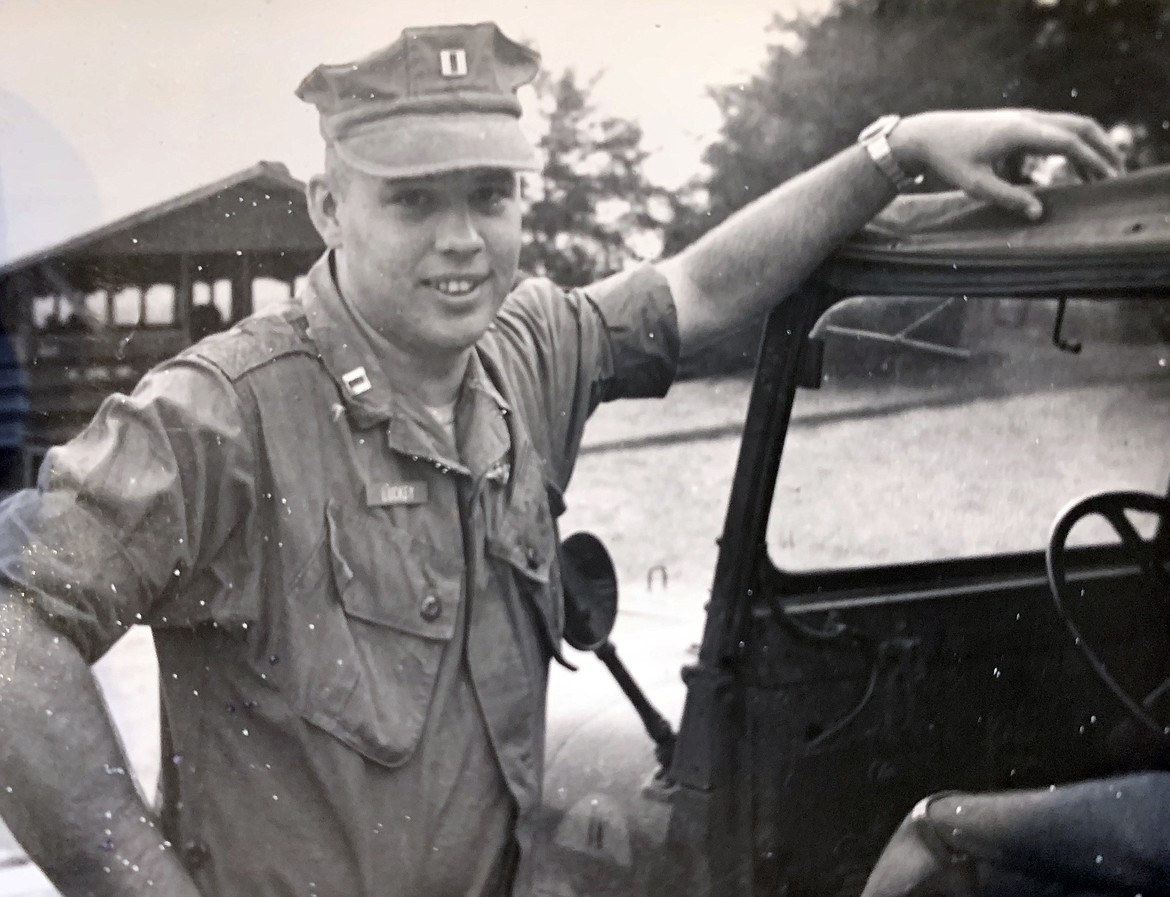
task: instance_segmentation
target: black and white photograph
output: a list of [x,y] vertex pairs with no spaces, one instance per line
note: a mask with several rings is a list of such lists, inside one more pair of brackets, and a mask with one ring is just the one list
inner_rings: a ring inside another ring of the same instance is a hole
[[302,0],[0,0],[0,897],[1170,897],[1170,0],[695,0],[308,4]]

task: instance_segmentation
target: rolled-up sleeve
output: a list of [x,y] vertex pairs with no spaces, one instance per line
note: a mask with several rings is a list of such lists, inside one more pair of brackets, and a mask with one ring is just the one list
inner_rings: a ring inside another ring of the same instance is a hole
[[553,486],[562,491],[567,484],[578,452],[585,422],[599,402],[622,398],[660,397],[666,394],[675,376],[680,351],[676,311],[668,282],[650,265],[620,273],[586,288],[565,292],[546,280],[526,280],[504,303],[494,327],[483,344],[508,385],[511,398],[521,402],[533,440],[545,460]]
[[165,365],[146,375],[131,396],[109,396],[81,435],[47,453],[36,488],[18,493],[0,506],[0,582],[8,600],[27,600],[52,626],[72,640],[91,663],[98,658],[134,623],[156,623],[169,602],[179,600],[190,577],[220,550],[249,509],[253,485],[253,450],[234,386],[217,370],[186,358]]
[[680,344],[675,307],[670,289],[664,277],[653,266],[644,266],[633,271],[617,274],[584,290],[584,296],[596,307],[604,324],[603,328],[605,337],[598,362],[601,369],[602,401],[623,398],[661,397],[666,394],[677,372]]

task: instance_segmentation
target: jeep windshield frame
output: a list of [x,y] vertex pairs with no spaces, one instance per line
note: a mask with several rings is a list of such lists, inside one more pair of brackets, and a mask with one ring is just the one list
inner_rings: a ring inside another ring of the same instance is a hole
[[[775,568],[766,546],[767,524],[797,388],[815,372],[817,357],[809,336],[818,320],[832,305],[854,296],[925,297],[1010,297],[1023,299],[1170,298],[1170,165],[1113,180],[1037,191],[1045,205],[1045,219],[1035,224],[953,193],[903,197],[822,266],[803,287],[772,310],[765,326],[729,499],[703,635],[696,663],[685,672],[687,696],[670,775],[679,784],[707,791],[730,785],[735,771],[735,673],[753,613],[771,612],[761,597],[770,591],[799,594],[827,574],[846,585],[859,574],[849,570],[825,574],[790,574]],[[933,569],[945,564],[955,579],[978,578],[986,563],[982,558],[893,566],[886,572],[928,585]],[[995,558],[1007,575],[1035,576],[1037,551]],[[1087,549],[1093,557],[1106,557],[1100,549]]]

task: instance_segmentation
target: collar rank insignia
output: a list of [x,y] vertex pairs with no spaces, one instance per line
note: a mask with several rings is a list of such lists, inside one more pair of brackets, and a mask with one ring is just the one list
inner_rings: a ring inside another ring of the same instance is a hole
[[351,397],[357,397],[370,390],[372,386],[364,367],[360,366],[342,375],[342,381],[348,393]]

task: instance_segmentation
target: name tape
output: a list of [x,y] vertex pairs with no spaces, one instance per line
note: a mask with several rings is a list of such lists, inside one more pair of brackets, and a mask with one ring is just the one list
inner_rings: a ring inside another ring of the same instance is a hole
[[407,483],[385,483],[371,484],[367,486],[367,504],[372,507],[379,506],[389,506],[416,505],[426,503],[428,499],[428,484],[424,482],[409,482]]

